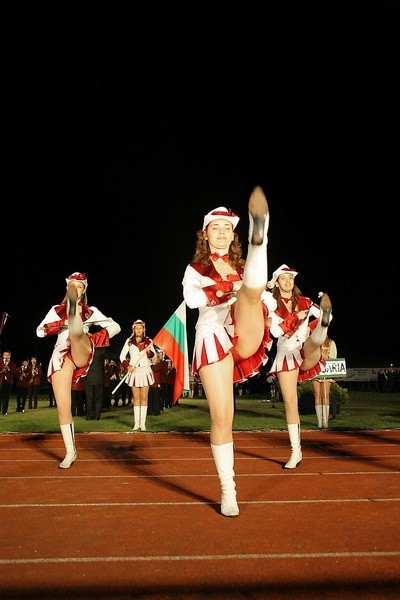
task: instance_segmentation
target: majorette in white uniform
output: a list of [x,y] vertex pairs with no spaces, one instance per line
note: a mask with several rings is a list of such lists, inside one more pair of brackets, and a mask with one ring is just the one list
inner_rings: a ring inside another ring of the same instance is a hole
[[[137,344],[134,333],[126,340],[119,357],[122,364],[125,369],[129,366],[135,365],[133,370],[126,378],[125,383],[131,387],[140,387],[151,386],[155,381],[153,371],[151,368],[152,360],[156,355],[156,351],[151,339],[145,336],[142,342]],[[145,322],[141,320],[136,320],[132,326],[133,331],[135,325],[140,324],[145,328]],[[146,347],[147,349],[137,363],[139,355]],[[126,359],[129,354],[129,360]]]
[[[61,370],[65,357],[68,356],[73,361],[70,352],[70,345],[68,327],[64,324],[68,318],[66,301],[60,304],[52,306],[48,313],[36,329],[37,336],[41,338],[57,335],[57,339],[49,363],[47,373],[47,377],[49,382],[54,372]],[[105,316],[99,309],[94,306],[87,306],[79,302],[78,304],[82,305],[82,311],[81,316],[83,323],[84,332],[89,334],[90,341],[92,346],[92,351],[87,364],[83,367],[75,369],[72,384],[76,383],[80,378],[86,375],[92,361],[94,347],[100,347],[109,346],[109,339],[118,334],[121,330],[120,326],[111,318]],[[87,282],[86,275],[81,273],[73,273],[70,277],[66,279],[67,284],[72,280],[78,280],[85,284],[87,290]],[[101,326],[103,329],[93,334],[88,333],[91,325]]]
[[[200,310],[196,326],[196,332],[192,364],[192,371],[198,381],[198,371],[203,366],[221,360],[231,351],[234,358],[234,366],[233,383],[241,382],[258,373],[260,367],[267,362],[268,358],[265,352],[272,344],[269,334],[269,330],[266,326],[261,345],[254,355],[246,359],[242,359],[235,351],[236,340],[234,330],[234,303],[236,299],[233,294],[233,282],[242,279],[244,268],[239,265],[236,269],[238,274],[229,275],[227,279],[223,279],[212,263],[205,266],[198,262],[189,264],[186,268],[182,282],[184,299],[189,308]],[[222,213],[226,219],[231,220],[235,229],[239,217],[229,215],[225,207],[220,207],[213,211],[214,216],[206,215],[203,231],[207,226],[207,217],[211,220]],[[276,301],[269,292],[264,292],[262,297],[265,319],[270,311],[276,308]]]
[[[321,357],[318,363],[311,369],[307,371],[301,370],[300,366],[304,358],[303,344],[318,322],[319,317],[321,313],[320,307],[309,298],[304,296],[299,296],[296,312],[292,314],[285,305],[280,309],[276,309],[272,317],[272,323],[270,328],[270,332],[273,337],[277,338],[277,350],[275,358],[269,372],[272,376],[281,371],[288,371],[299,368],[298,381],[308,380],[320,373],[326,362],[321,351]],[[299,272],[290,269],[287,265],[283,264],[274,272],[273,277],[268,285],[272,288],[280,274],[290,273],[295,277]],[[308,311],[305,319],[300,321],[296,314],[304,310]]]
[[[331,359],[337,359],[337,347],[335,342],[333,339],[327,338],[324,343],[321,349],[323,358],[326,360]],[[335,379],[324,377],[320,378],[316,377],[315,380],[321,383],[334,383]]]

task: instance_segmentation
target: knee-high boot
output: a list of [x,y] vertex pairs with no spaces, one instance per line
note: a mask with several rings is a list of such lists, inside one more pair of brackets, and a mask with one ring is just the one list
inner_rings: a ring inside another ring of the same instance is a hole
[[323,404],[322,407],[322,426],[325,430],[326,429],[329,427],[329,419],[330,405],[328,404]]
[[133,409],[134,413],[134,426],[132,430],[132,431],[136,431],[139,430],[140,426],[141,406],[134,405]]
[[211,444],[212,453],[217,470],[221,486],[221,512],[224,516],[233,517],[239,515],[239,510],[236,499],[236,488],[234,480],[234,455],[233,442],[232,442],[221,445],[215,445]]
[[268,240],[269,214],[268,206],[263,190],[259,186],[254,188],[249,201],[249,244],[243,276],[243,282],[247,287],[256,289],[265,288],[268,278],[268,274],[267,253],[266,249]]
[[77,457],[77,453],[75,445],[74,426],[74,422],[66,424],[60,426],[63,439],[66,451],[66,455],[63,461],[60,463],[59,468],[65,469],[70,467],[75,461]]
[[291,447],[291,456],[288,462],[284,466],[285,468],[290,469],[296,468],[298,464],[302,461],[302,456],[300,434],[300,423],[296,424],[289,424],[287,425]]
[[142,431],[146,431],[146,427],[145,422],[146,424],[146,418],[147,414],[148,406],[143,405],[139,408],[141,409],[140,414],[140,428]]
[[315,410],[317,417],[318,428],[321,429],[323,426],[323,422],[322,405],[315,405]]

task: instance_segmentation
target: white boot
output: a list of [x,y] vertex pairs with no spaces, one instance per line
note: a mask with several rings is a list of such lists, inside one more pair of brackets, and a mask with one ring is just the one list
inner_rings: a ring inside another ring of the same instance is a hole
[[63,461],[60,463],[59,468],[67,469],[76,461],[77,455],[75,444],[74,429],[74,422],[69,424],[65,424],[60,426],[66,451],[66,455]]
[[147,404],[146,406],[143,405],[139,408],[141,409],[140,416],[140,428],[142,431],[146,431],[146,425],[145,427],[147,412],[148,408]]
[[318,428],[321,429],[323,426],[323,420],[322,409],[322,405],[315,405],[315,410],[317,417]]
[[291,447],[291,456],[288,462],[284,466],[284,468],[291,469],[296,468],[298,464],[302,461],[302,456],[300,436],[300,424],[289,424],[287,425]]
[[321,312],[320,310],[319,322],[310,336],[314,343],[318,345],[322,345],[326,339],[327,335],[328,326],[332,318],[331,311],[332,313],[332,305],[328,294],[323,293],[321,297],[320,306]]
[[232,442],[221,445],[215,445],[211,444],[212,453],[220,481],[221,487],[221,512],[224,516],[233,517],[239,515],[239,510],[236,499],[236,488],[234,480],[234,457],[233,442]]
[[325,430],[326,429],[329,427],[329,416],[330,406],[329,404],[325,404],[323,405],[322,406],[322,426]]
[[267,253],[266,249],[268,240],[269,214],[268,205],[262,189],[258,186],[253,191],[250,197],[249,204],[249,244],[243,276],[243,282],[247,287],[255,289],[261,289],[265,288],[268,280],[268,274]]
[[140,426],[140,421],[141,407],[136,405],[135,404],[133,408],[134,412],[134,426],[132,430],[132,431],[136,431],[139,430]]

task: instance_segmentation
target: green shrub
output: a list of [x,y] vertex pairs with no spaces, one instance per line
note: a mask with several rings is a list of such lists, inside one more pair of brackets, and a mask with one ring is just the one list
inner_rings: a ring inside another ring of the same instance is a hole
[[[342,387],[336,382],[331,384],[330,393],[330,398],[331,402],[335,402],[338,404],[343,404],[347,402],[349,398],[348,390]],[[299,401],[306,394],[310,394],[314,397],[313,387],[311,381],[306,381],[298,384],[298,395]]]
[[[311,381],[306,381],[298,384],[298,397],[299,413],[303,415],[315,413],[315,401],[313,387]],[[335,414],[340,412],[340,406],[348,401],[348,393],[347,389],[343,388],[337,383],[332,383],[330,390],[330,403]]]

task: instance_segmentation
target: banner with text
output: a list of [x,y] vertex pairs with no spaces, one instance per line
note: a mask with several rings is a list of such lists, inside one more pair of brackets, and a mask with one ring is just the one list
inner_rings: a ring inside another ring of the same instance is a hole
[[329,378],[334,379],[341,378],[345,378],[347,373],[346,366],[346,362],[344,358],[338,358],[334,359],[327,359],[326,364],[323,370],[319,373],[317,377],[318,379],[322,378]]

